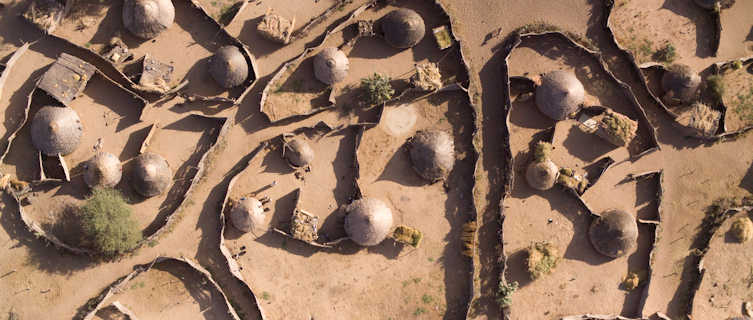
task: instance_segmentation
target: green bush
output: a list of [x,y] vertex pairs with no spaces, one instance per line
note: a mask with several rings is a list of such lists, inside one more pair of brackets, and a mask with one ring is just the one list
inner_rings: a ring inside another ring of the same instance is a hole
[[654,59],[660,62],[671,63],[677,58],[677,54],[675,48],[671,43],[667,43],[665,46],[656,51],[654,55]]
[[110,188],[94,188],[91,196],[80,209],[80,215],[83,233],[85,237],[92,247],[103,256],[107,258],[112,258],[135,248],[142,238],[141,233],[136,222],[132,217],[131,209],[120,192]]
[[375,72],[373,75],[366,78],[361,79],[361,86],[365,92],[365,99],[370,106],[379,105],[391,99],[395,92],[390,83],[391,79]]
[[497,295],[497,302],[499,303],[500,307],[505,308],[511,306],[512,302],[512,294],[517,290],[519,286],[518,282],[507,283],[503,281],[500,281],[498,290]]

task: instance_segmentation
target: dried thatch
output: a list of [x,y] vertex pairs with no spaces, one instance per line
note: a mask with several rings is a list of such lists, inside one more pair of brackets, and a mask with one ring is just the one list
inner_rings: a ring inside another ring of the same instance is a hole
[[662,87],[665,92],[662,99],[665,104],[670,105],[686,104],[695,100],[701,81],[701,77],[688,66],[683,64],[674,64],[667,69],[664,73],[661,80]]
[[570,115],[578,111],[583,104],[585,92],[582,84],[572,73],[560,70],[555,70],[541,76],[541,83],[536,89],[535,93],[536,105],[541,112],[554,120],[558,121],[566,119]]
[[175,16],[175,10],[171,0],[124,0],[122,17],[125,28],[138,37],[144,39],[152,39],[168,28],[173,24]]
[[247,79],[249,71],[248,63],[238,47],[229,45],[220,48],[216,51],[210,62],[209,71],[211,75],[219,85],[225,88],[231,88],[240,85]]
[[381,28],[385,39],[391,46],[402,49],[412,47],[419,43],[423,38],[425,34],[425,26],[423,18],[415,11],[408,9],[397,9],[384,16],[381,20]]
[[331,85],[344,80],[348,73],[349,67],[349,62],[347,56],[340,50],[334,47],[329,47],[324,49],[315,56],[313,61],[314,67],[314,73],[316,78],[327,85]]
[[84,181],[90,188],[99,187],[113,187],[118,184],[122,176],[122,166],[118,157],[111,153],[100,151],[93,157],[84,164]]
[[231,224],[237,229],[245,233],[252,232],[257,235],[259,235],[267,229],[266,220],[266,216],[261,202],[254,198],[250,197],[243,197],[234,203],[232,210],[229,215]]
[[602,116],[598,124],[598,129],[596,130],[596,134],[603,139],[619,147],[627,146],[635,137],[637,134],[637,129],[638,125],[637,122],[624,115],[614,112],[608,112]]
[[311,164],[314,160],[315,154],[309,143],[304,138],[300,137],[284,143],[284,156],[288,163],[291,167],[298,168],[305,167]]
[[720,112],[712,109],[707,105],[700,103],[696,103],[689,107],[688,107],[681,111],[676,119],[677,122],[684,127],[689,135],[705,137],[713,137],[718,129],[721,116]]
[[605,212],[599,217],[594,220],[589,229],[589,238],[595,250],[601,254],[609,257],[616,258],[623,256],[633,251],[637,245],[638,229],[635,217],[626,211],[616,209],[612,209]]
[[386,238],[389,233],[393,223],[393,218],[391,210],[382,200],[364,198],[355,201],[346,207],[345,230],[349,238],[361,246],[373,246],[379,244]]
[[293,31],[295,21],[295,17],[291,20],[273,13],[270,8],[257,26],[257,31],[266,39],[283,44],[287,44]]
[[72,153],[79,145],[84,130],[79,117],[75,110],[67,107],[45,106],[40,109],[33,118],[31,125],[31,136],[33,145],[40,151],[49,156],[66,155]]
[[733,222],[730,229],[730,232],[735,239],[736,240],[741,243],[749,241],[753,236],[753,222],[746,216],[741,217]]
[[446,132],[439,130],[418,131],[410,140],[408,145],[413,168],[421,177],[432,182],[440,180],[446,179],[454,165],[455,159],[455,154],[453,137]]
[[64,5],[60,1],[54,0],[35,0],[30,1],[29,5],[23,15],[24,18],[36,26],[45,33],[50,34],[55,30],[65,16],[66,12]]
[[426,91],[434,91],[442,88],[441,74],[437,64],[428,62],[424,63],[420,63],[415,65],[415,69],[416,73],[411,77],[411,85],[419,89]]
[[529,165],[526,171],[526,180],[531,187],[538,190],[547,190],[553,187],[558,178],[559,172],[558,168],[549,158],[542,161],[535,161],[530,164]]
[[151,197],[159,195],[165,192],[172,182],[172,172],[166,160],[160,155],[152,153],[145,153],[136,158],[132,176],[132,183],[135,191],[145,197]]

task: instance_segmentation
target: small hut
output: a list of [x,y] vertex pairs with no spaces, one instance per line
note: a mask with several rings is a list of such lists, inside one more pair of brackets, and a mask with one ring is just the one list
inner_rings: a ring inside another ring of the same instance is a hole
[[577,79],[573,73],[560,70],[555,70],[541,76],[541,83],[536,87],[535,96],[535,101],[539,110],[550,118],[556,121],[564,120],[580,109],[584,101],[585,91],[581,82]]
[[290,141],[284,141],[283,154],[289,165],[294,168],[301,168],[309,166],[313,162],[315,155],[314,151],[306,139],[300,136]]
[[124,0],[122,17],[125,28],[130,32],[136,36],[143,39],[150,39],[154,38],[173,24],[175,16],[175,10],[171,0]]
[[345,230],[349,238],[361,246],[373,246],[379,244],[389,235],[393,222],[393,218],[391,210],[383,201],[376,199],[362,198],[353,202],[345,208],[347,214],[345,218]]
[[33,145],[44,154],[50,156],[67,155],[73,152],[79,145],[83,131],[83,127],[79,117],[76,111],[69,107],[47,106],[43,106],[35,115],[31,124],[31,136]]
[[262,233],[266,230],[266,215],[264,211],[262,203],[258,200],[252,197],[241,197],[234,205],[229,215],[231,224],[237,229],[245,233],[251,232],[255,234]]
[[688,66],[683,64],[674,64],[667,69],[662,76],[661,83],[664,93],[662,99],[664,103],[671,106],[690,103],[695,100],[699,88],[701,83],[701,77]]
[[637,245],[638,229],[635,217],[626,211],[617,209],[612,209],[605,212],[599,217],[594,219],[589,230],[589,238],[595,250],[601,254],[613,258],[617,258],[632,252]]
[[339,49],[332,47],[328,47],[319,52],[314,58],[313,65],[314,63],[314,73],[316,78],[320,81],[328,85],[331,85],[343,81],[347,75],[349,68],[349,62],[347,56]]
[[425,34],[425,26],[423,18],[415,11],[408,9],[398,9],[389,13],[382,18],[380,25],[386,41],[392,46],[401,49],[411,48],[420,42],[423,38]]
[[687,133],[688,134],[693,136],[710,137],[714,136],[719,127],[721,117],[721,113],[702,103],[694,103],[692,106],[684,108],[678,115],[676,119],[677,123],[684,127]]
[[220,48],[216,51],[210,62],[209,71],[211,75],[218,84],[225,88],[230,88],[235,87],[241,84],[247,79],[249,72],[249,67],[245,58],[237,46],[228,45]]
[[101,187],[113,187],[118,184],[122,176],[122,166],[118,157],[111,153],[100,151],[93,157],[84,164],[84,181],[90,188]]
[[412,166],[418,175],[431,182],[433,182],[446,179],[454,165],[455,159],[455,153],[453,137],[445,131],[437,130],[418,131],[409,141],[408,146]]
[[167,161],[161,156],[157,154],[147,152],[136,158],[132,176],[132,181],[135,191],[145,197],[151,197],[159,195],[165,192],[172,182],[172,172]]
[[526,180],[529,186],[535,189],[543,191],[552,188],[557,181],[559,170],[557,166],[554,162],[547,158],[542,161],[535,161],[530,163],[526,171]]

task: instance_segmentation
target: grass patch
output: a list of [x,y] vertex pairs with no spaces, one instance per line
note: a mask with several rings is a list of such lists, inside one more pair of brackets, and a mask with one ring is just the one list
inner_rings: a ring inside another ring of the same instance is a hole
[[421,299],[423,303],[428,304],[432,303],[434,300],[435,299],[431,296],[427,294],[424,294]]
[[271,298],[271,296],[269,292],[264,291],[261,296],[261,299],[266,300],[270,300]]
[[527,249],[528,257],[527,263],[529,275],[533,281],[544,275],[550,274],[557,265],[559,258],[559,252],[555,246],[548,242],[536,242]]
[[741,119],[748,121],[753,121],[753,86],[747,92],[738,94],[736,97],[736,101],[734,111],[738,114]]
[[120,192],[110,188],[94,188],[91,196],[80,209],[81,226],[87,242],[99,253],[106,258],[112,258],[135,248],[142,237],[141,233],[136,222],[132,217],[131,209]]
[[518,282],[507,283],[503,281],[500,281],[499,285],[496,299],[501,308],[505,308],[512,305],[512,296],[519,287]]
[[723,96],[725,91],[725,86],[723,81],[723,77],[720,75],[712,75],[707,78],[706,81],[709,97],[714,103],[718,105],[718,104],[722,103]]
[[418,316],[427,312],[427,310],[422,307],[418,307],[413,313],[414,316]]
[[423,237],[423,233],[417,229],[411,227],[400,225],[394,231],[392,236],[395,241],[414,247],[418,247]]

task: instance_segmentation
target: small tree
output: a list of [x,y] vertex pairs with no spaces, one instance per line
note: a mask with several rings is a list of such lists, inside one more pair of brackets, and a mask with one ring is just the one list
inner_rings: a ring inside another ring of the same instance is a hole
[[131,209],[120,192],[111,188],[96,188],[92,190],[92,195],[80,209],[82,229],[86,238],[95,250],[107,258],[112,258],[135,248],[141,238],[141,234],[136,222],[132,217]]
[[500,280],[496,299],[501,308],[506,308],[512,305],[512,294],[520,287],[517,281],[509,283]]
[[366,100],[369,106],[379,105],[391,99],[395,92],[390,83],[391,79],[375,72],[373,75],[366,78],[361,79],[361,87],[364,91]]

